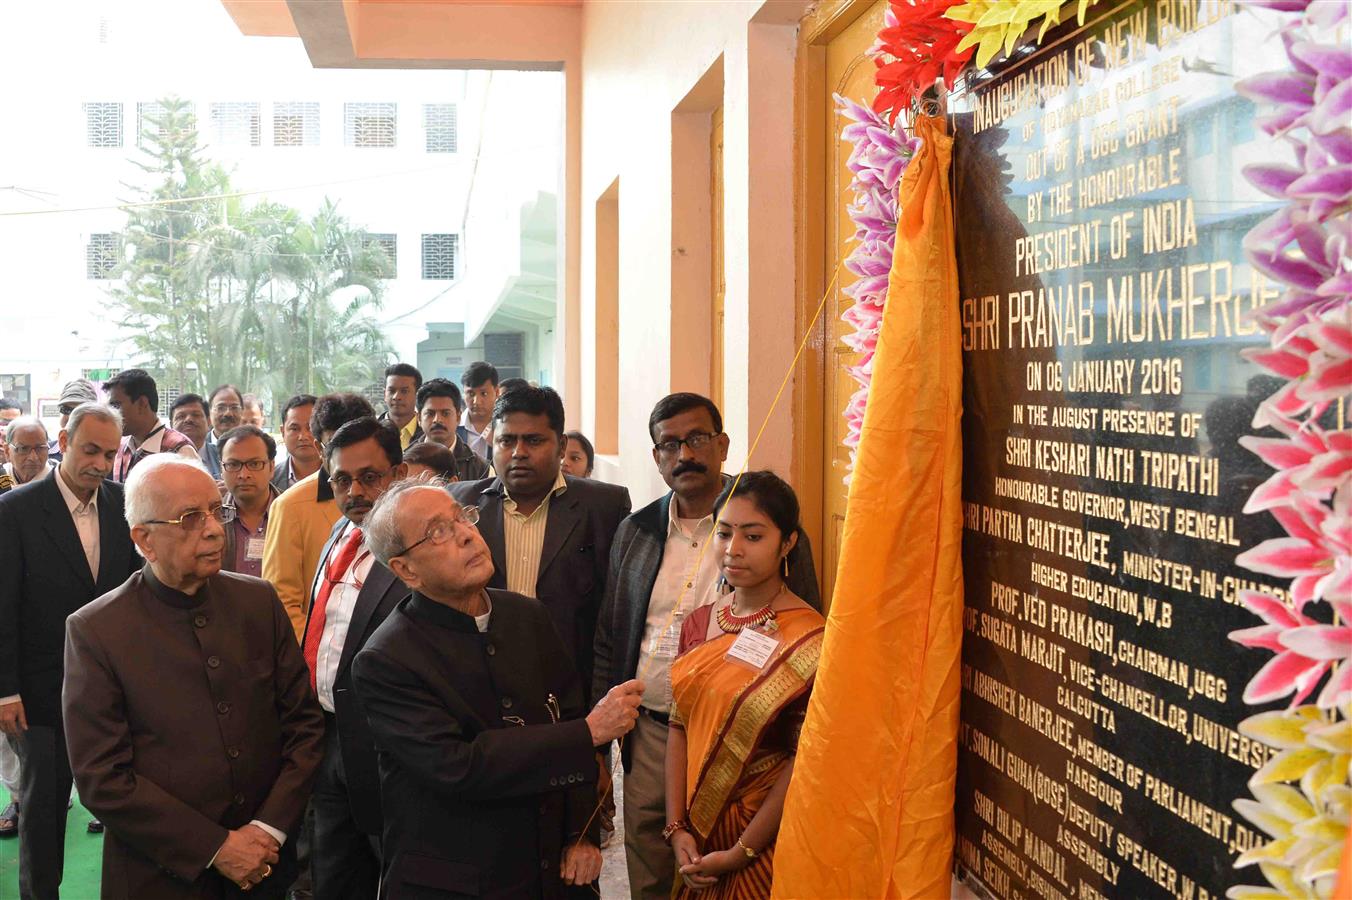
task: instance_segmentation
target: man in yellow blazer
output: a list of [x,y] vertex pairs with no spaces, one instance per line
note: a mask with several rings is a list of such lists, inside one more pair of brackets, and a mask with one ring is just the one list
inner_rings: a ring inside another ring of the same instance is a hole
[[[326,543],[335,523],[342,515],[336,504],[326,469],[322,466],[318,471],[294,484],[272,503],[263,554],[262,575],[275,589],[299,640],[304,632],[312,583]],[[315,404],[310,423],[311,431],[321,448],[341,426],[352,420],[375,415],[374,409],[366,399],[355,393],[337,393],[320,397]]]

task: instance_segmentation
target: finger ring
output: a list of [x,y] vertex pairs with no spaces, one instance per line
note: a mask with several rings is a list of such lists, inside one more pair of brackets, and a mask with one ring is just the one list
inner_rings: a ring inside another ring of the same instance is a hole
[[248,891],[252,888],[252,884],[246,880],[244,881],[236,882],[242,891]]
[[271,875],[273,870],[270,864],[265,864],[264,870],[262,876],[265,878]]

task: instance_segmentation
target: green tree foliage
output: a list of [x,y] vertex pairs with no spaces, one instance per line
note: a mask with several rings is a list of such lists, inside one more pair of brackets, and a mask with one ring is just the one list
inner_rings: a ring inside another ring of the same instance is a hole
[[165,386],[201,393],[227,381],[273,397],[274,411],[292,393],[358,389],[377,381],[392,352],[374,317],[381,305],[384,279],[393,275],[389,258],[326,199],[311,217],[276,202],[235,197],[229,172],[204,156],[190,103],[169,97],[147,114],[135,164],[145,176],[127,187],[136,195],[120,238],[123,251],[110,288],[113,309],[143,367],[164,372]]

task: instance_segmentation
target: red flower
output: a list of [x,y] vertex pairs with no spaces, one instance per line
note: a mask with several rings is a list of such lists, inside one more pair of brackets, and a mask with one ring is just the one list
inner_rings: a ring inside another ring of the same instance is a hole
[[880,89],[873,102],[873,108],[891,122],[940,77],[950,90],[961,71],[976,50],[972,46],[958,53],[957,46],[972,28],[973,24],[945,18],[944,11],[964,0],[890,0],[886,21],[875,48],[876,82]]

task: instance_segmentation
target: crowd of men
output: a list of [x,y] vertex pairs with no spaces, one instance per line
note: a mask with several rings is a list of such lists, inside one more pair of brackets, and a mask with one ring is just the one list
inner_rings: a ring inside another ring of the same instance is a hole
[[[383,413],[358,394],[296,395],[282,406],[278,440],[266,430],[259,401],[230,384],[176,398],[162,422],[157,384],[144,370],[125,370],[100,386],[73,380],[61,392],[59,431],[0,401],[5,461],[0,487],[0,775],[14,802],[0,817],[18,832],[20,896],[45,900],[59,896],[71,784],[104,833],[102,891],[104,897],[265,897],[594,896],[610,814],[610,742],[622,736],[626,865],[634,897],[669,897],[674,875],[666,841],[663,774],[674,632],[714,586],[718,563],[699,548],[711,532],[728,446],[719,409],[707,398],[682,392],[659,400],[647,424],[655,463],[670,492],[634,513],[627,488],[589,478],[596,455],[584,435],[566,431],[559,394],[474,363],[456,384],[400,363],[386,369]],[[798,595],[817,601],[809,551],[789,576]]]

